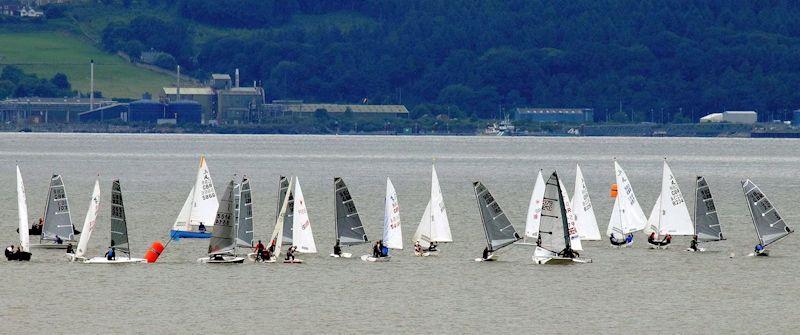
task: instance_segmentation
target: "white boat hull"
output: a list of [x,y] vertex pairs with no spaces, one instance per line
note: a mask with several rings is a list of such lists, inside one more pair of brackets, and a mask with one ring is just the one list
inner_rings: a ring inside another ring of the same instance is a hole
[[73,253],[66,253],[65,255],[67,259],[71,262],[83,262],[87,260],[85,257],[78,257]]
[[415,256],[420,257],[426,257],[433,256],[436,255],[432,253],[427,251],[421,252],[416,252],[416,251],[414,252]]
[[558,256],[558,254],[549,250],[539,247],[537,247],[532,258],[535,264],[539,264],[560,265],[576,263],[590,263],[593,261],[591,259],[581,258],[571,258]]
[[361,258],[362,261],[371,262],[386,262],[390,261],[391,257],[392,256],[381,257],[377,258],[372,256],[373,255],[362,255]]
[[50,243],[44,243],[42,244],[31,244],[30,247],[32,249],[67,249],[68,244],[66,243],[62,244]]
[[288,264],[302,264],[304,261],[300,259],[295,259],[293,260],[283,260],[283,263]]
[[245,258],[244,257],[234,256],[223,256],[222,259],[215,259],[208,257],[200,258],[199,257],[198,262],[202,263],[215,264],[226,264],[243,263],[243,262]]
[[140,263],[147,263],[146,259],[136,258],[120,258],[109,260],[105,257],[94,257],[83,261],[83,263],[88,264],[119,264]]
[[330,257],[337,258],[348,258],[348,259],[352,257],[352,254],[350,253],[346,253],[344,252],[339,255],[331,254],[330,253]]
[[476,258],[475,261],[478,262],[496,261],[498,260],[498,257],[496,255],[492,254],[490,254],[488,258],[484,259],[485,258]]

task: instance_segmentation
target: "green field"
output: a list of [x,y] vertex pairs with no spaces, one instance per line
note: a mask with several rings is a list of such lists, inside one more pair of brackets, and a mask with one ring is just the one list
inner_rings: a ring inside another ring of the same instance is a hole
[[149,92],[156,96],[161,88],[174,82],[174,78],[168,75],[137,67],[120,57],[106,53],[85,40],[67,33],[54,31],[36,32],[0,32],[0,66],[10,64],[17,65],[25,71],[49,78],[59,71],[66,74],[74,89],[88,93],[90,84],[90,71],[89,60],[95,59],[95,89],[102,92],[104,97],[117,98],[140,98],[143,92]]

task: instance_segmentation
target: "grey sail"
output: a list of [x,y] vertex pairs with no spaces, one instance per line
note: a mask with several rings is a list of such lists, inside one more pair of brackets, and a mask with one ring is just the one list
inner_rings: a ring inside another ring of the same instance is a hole
[[71,218],[67,196],[61,175],[53,175],[49,186],[48,201],[45,209],[44,222],[41,240],[55,240],[57,236],[63,240],[68,241],[74,240],[74,229]]
[[353,200],[349,191],[342,178],[334,177],[335,209],[335,223],[337,235],[340,245],[354,245],[364,243],[369,241],[366,234]]
[[277,220],[280,213],[281,207],[289,187],[289,182],[288,178],[284,176],[280,176],[279,180],[278,199],[277,206],[275,214],[275,219]]
[[718,241],[724,239],[722,234],[721,227],[713,198],[706,180],[701,176],[696,177],[696,192],[695,215],[694,219],[695,225],[695,234],[699,241]]
[[496,251],[513,243],[521,239],[520,237],[503,211],[485,186],[480,182],[474,182],[473,184],[484,230],[487,241],[488,250],[492,252]]
[[560,189],[560,180],[554,171],[546,182],[544,195],[543,199],[539,235],[542,238],[541,247],[558,253],[570,244],[567,231],[567,219],[565,209],[563,205],[563,196]]
[[112,182],[111,201],[111,245],[114,246],[116,251],[130,255],[130,249],[125,211],[119,179]]
[[[294,195],[288,184],[286,184],[286,190],[283,194],[280,199],[283,206],[282,199],[288,196],[289,200],[287,203],[286,211],[286,215],[283,221],[283,242],[280,243],[283,245],[292,245],[292,226],[294,223]],[[286,178],[281,176],[281,189],[283,189],[284,182]],[[280,214],[280,209],[278,211]]]
[[220,205],[217,212],[211,239],[210,238],[208,253],[209,255],[224,254],[234,254],[236,246],[236,235],[233,219],[234,206],[233,197],[234,182],[232,179],[228,184],[220,200]]
[[768,199],[754,183],[748,179],[742,182],[743,191],[749,207],[753,223],[761,244],[765,247],[785,237],[794,231],[786,225],[783,219]]
[[240,184],[235,186],[234,192],[235,196],[235,217],[237,237],[236,242],[238,246],[245,247],[253,247],[254,229],[252,213],[252,206],[251,189],[249,181],[245,176]]

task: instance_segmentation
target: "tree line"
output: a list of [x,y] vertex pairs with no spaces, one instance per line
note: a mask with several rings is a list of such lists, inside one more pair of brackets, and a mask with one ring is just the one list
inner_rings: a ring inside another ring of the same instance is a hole
[[[323,102],[403,103],[411,108],[413,116],[445,114],[452,118],[495,118],[519,106],[595,108],[595,120],[684,122],[724,110],[787,111],[800,106],[800,46],[799,3],[785,0],[763,1],[600,0],[556,1],[505,0],[375,0],[353,1],[291,0],[182,0],[177,2],[149,0],[147,6],[156,6],[169,16],[160,18],[140,16],[127,23],[112,23],[103,32],[103,45],[109,50],[159,50],[167,53],[198,78],[213,72],[231,73],[239,67],[243,83],[261,82],[270,99],[298,99]],[[210,27],[231,32],[196,43],[199,27]]]

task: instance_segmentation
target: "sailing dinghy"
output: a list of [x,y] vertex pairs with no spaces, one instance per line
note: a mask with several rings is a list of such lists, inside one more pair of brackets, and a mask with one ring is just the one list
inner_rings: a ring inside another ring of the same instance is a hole
[[504,212],[485,186],[481,182],[477,181],[473,183],[477,202],[486,239],[487,245],[481,258],[474,259],[476,262],[489,261],[493,261],[497,260],[496,252],[522,239],[516,231]]
[[[249,179],[245,175],[240,182],[234,186],[234,214],[233,219],[235,224],[236,234],[236,243],[240,250],[250,250],[254,249],[254,230],[252,202],[252,193]],[[251,252],[247,252],[247,256],[255,260],[255,253]]]
[[759,188],[750,179],[742,181],[742,187],[748,206],[757,236],[759,242],[754,252],[749,256],[768,256],[769,252],[766,248],[776,242],[786,237],[790,234],[794,232],[785,222],[777,210]]
[[282,231],[283,236],[282,239],[282,244],[290,246],[292,245],[294,208],[294,197],[293,193],[294,187],[289,187],[290,183],[293,183],[293,179],[289,179],[281,175],[279,183],[279,195],[278,210],[276,213],[276,218],[285,199],[288,199],[287,206],[287,210]]
[[67,253],[66,256],[70,261],[86,261],[87,259],[85,256],[90,238],[96,226],[96,222],[100,204],[100,191],[99,180],[96,180],[93,191],[90,203],[88,207],[83,226],[81,235],[74,253]]
[[527,213],[525,230],[524,235],[524,239],[517,244],[530,245],[534,246],[538,244],[539,235],[538,234],[541,220],[541,216],[545,186],[541,170],[539,170],[531,196]]
[[207,263],[218,263],[222,264],[231,263],[242,263],[245,258],[235,255],[238,247],[237,240],[237,233],[233,217],[235,209],[235,205],[233,200],[235,183],[232,179],[228,184],[220,200],[220,206],[217,212],[211,239],[209,240],[208,257],[198,259],[198,262]]
[[533,261],[537,264],[556,264],[589,263],[591,259],[580,258],[577,252],[582,250],[581,240],[576,225],[569,197],[563,184],[554,170],[546,183],[544,197],[545,205],[542,211],[542,222],[539,229],[539,235],[542,241],[536,248],[532,257]]
[[[298,178],[295,176],[292,192],[290,194],[294,199],[292,211],[292,246],[296,252],[303,253],[316,253],[317,251],[309,218],[306,204]],[[283,263],[303,263],[302,259],[285,259]]]
[[194,185],[190,191],[170,233],[171,239],[190,238],[210,238],[213,225],[219,205],[216,193],[210,173],[206,163],[205,157],[201,156],[199,166]]
[[425,256],[434,255],[438,252],[437,248],[439,243],[448,243],[453,241],[446,209],[435,166],[432,166],[431,189],[431,193],[430,198],[418,227],[413,236],[414,243],[419,243],[422,249],[419,253],[415,250],[415,256]]
[[[110,245],[114,248],[115,254],[113,259],[108,259],[108,256],[94,257],[83,262],[90,264],[117,264],[140,263],[148,263],[145,259],[131,257],[131,251],[127,226],[127,222],[121,188],[119,180],[114,180],[112,183],[111,220],[111,224]],[[93,215],[96,220],[96,208]],[[99,187],[98,189],[98,198],[99,196]],[[99,208],[99,199],[97,202]]]
[[[289,212],[289,199],[286,195],[291,193],[293,185],[285,177],[281,176],[281,181],[279,189],[279,199],[281,200],[276,215],[275,225],[268,244],[267,249],[271,254],[269,258],[261,261],[267,263],[275,263],[280,255],[281,249],[283,244],[284,232],[284,225]],[[251,260],[256,260],[254,253]],[[285,189],[284,186],[284,180],[285,182]]]
[[574,212],[576,225],[581,241],[593,240],[601,240],[601,237],[590,197],[588,191],[580,166],[576,164],[576,171],[575,186],[573,196],[572,208]]
[[633,233],[644,229],[647,223],[647,219],[636,197],[632,186],[625,172],[616,160],[614,160],[615,173],[616,177],[616,185],[620,188],[617,193],[612,186],[612,194],[615,198],[614,206],[612,212],[606,234],[610,239],[613,246],[618,247],[629,246],[633,244],[632,235]]
[[[383,230],[382,243],[387,249],[402,250],[403,248],[401,223],[399,214],[400,210],[395,189],[389,178],[387,178]],[[383,262],[391,260],[391,256],[387,254],[381,257],[374,257],[374,255],[362,255],[360,259],[370,262]]]
[[695,193],[694,230],[694,234],[693,247],[688,248],[687,251],[705,251],[705,249],[696,245],[702,242],[709,242],[726,240],[723,236],[713,197],[708,184],[704,177],[697,175]]
[[[75,241],[74,237],[76,232],[72,223],[68,200],[62,177],[59,175],[53,175],[49,187],[47,202],[45,208],[44,221],[39,244],[30,245],[34,248],[57,249],[66,249],[68,244]],[[61,243],[58,243],[60,239]]]
[[345,182],[339,177],[334,177],[334,197],[335,219],[335,231],[337,238],[334,248],[334,253],[329,254],[331,257],[340,258],[352,258],[352,253],[341,252],[341,246],[351,246],[363,244],[369,242],[353,199]]
[[666,249],[670,243],[671,236],[681,235],[694,236],[694,226],[690,217],[687,206],[678,184],[665,158],[663,165],[661,191],[651,212],[645,232],[649,235],[648,241],[651,245],[651,249]]
[[24,185],[19,166],[16,166],[17,190],[18,209],[19,245],[19,250],[11,252],[6,255],[8,260],[29,261],[31,257],[30,248],[30,244],[28,224],[28,216],[26,195]]

